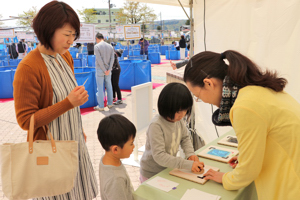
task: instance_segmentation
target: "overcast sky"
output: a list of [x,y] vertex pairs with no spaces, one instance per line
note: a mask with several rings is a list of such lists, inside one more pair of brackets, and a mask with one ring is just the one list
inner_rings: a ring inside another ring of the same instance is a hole
[[[2,14],[2,19],[7,19],[11,16],[16,16],[24,11],[29,10],[32,6],[36,6],[38,10],[47,3],[52,0],[2,0],[6,2],[4,3],[2,2],[0,9],[0,14]],[[163,20],[174,19],[187,19],[185,14],[181,7],[172,6],[168,6],[153,4],[148,4],[148,6],[154,9],[155,12],[159,17],[161,11],[162,18]],[[68,4],[76,11],[78,9],[82,9],[82,7],[87,8],[108,8],[108,0],[64,0],[64,2]],[[121,8],[126,0],[111,0],[111,3],[116,5],[116,8]],[[16,20],[10,20],[5,22],[5,25],[10,26],[15,26]],[[186,8],[187,13],[189,14],[189,9]],[[156,20],[160,20],[160,17],[159,18]]]

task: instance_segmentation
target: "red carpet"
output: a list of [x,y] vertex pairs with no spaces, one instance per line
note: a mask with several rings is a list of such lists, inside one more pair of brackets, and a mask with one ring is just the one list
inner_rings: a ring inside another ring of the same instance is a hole
[[[165,84],[160,83],[152,83],[153,85],[153,89],[154,89]],[[121,91],[126,92],[131,92],[131,90],[122,90],[121,88]]]
[[4,103],[15,100],[12,98],[8,98],[6,99],[0,99],[0,103]]

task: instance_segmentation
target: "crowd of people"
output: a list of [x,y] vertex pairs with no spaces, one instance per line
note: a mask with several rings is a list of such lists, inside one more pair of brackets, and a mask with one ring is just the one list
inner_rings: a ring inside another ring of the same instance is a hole
[[[226,190],[236,190],[245,187],[254,181],[259,199],[298,199],[300,194],[300,107],[299,103],[284,91],[287,80],[270,71],[261,71],[255,63],[245,56],[235,51],[229,50],[222,53],[201,52],[183,62],[187,63],[184,73],[184,81],[186,85],[179,83],[168,83],[161,92],[157,104],[159,114],[154,117],[148,128],[145,150],[141,160],[140,181],[145,181],[168,167],[185,169],[195,172],[203,170],[205,164],[195,155],[185,122],[190,116],[193,104],[193,97],[220,108],[212,116],[213,123],[218,126],[232,126],[239,142],[239,156],[232,159],[229,163],[235,163],[233,170],[226,173],[209,170],[204,176],[223,185]],[[43,128],[47,125],[55,140],[76,140],[78,144],[79,167],[73,189],[68,193],[50,197],[42,197],[37,199],[91,200],[96,197],[100,188],[101,199],[133,199],[133,190],[132,185],[121,159],[129,157],[133,150],[136,128],[129,120],[120,115],[111,115],[104,118],[99,123],[97,133],[99,141],[106,153],[101,159],[99,166],[100,187],[98,185],[92,163],[85,142],[87,138],[83,129],[79,106],[88,101],[88,95],[84,86],[78,86],[74,74],[73,61],[68,49],[80,35],[80,21],[75,11],[65,2],[51,1],[42,7],[34,19],[32,26],[40,42],[38,46],[20,62],[16,71],[13,85],[14,89],[15,110],[18,123],[23,130],[28,130],[30,118],[34,113],[35,127],[34,139],[46,140],[47,130]],[[115,51],[111,45],[105,42],[102,33],[96,33],[96,45],[90,44],[88,52],[96,56],[96,77],[98,91],[97,95],[98,105],[95,110],[104,111],[104,87],[107,93],[107,107],[112,108],[114,99],[116,104],[122,104],[122,98],[118,82],[121,69],[117,58],[121,56],[122,51]],[[142,54],[147,56],[149,43],[143,38],[139,42]],[[22,42],[16,46],[20,56],[26,55],[26,46]],[[178,43],[179,50],[186,48],[183,35]],[[176,157],[179,147],[184,150],[186,158]],[[180,58],[185,59],[183,53]]]

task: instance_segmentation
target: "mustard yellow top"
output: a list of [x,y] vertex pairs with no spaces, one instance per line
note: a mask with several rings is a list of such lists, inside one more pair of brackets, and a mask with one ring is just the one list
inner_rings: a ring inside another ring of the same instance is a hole
[[224,188],[228,190],[236,190],[246,186],[255,181],[258,196],[259,200],[293,200],[300,199],[300,104],[288,94],[284,92],[277,92],[263,87],[255,86],[248,86],[241,89],[235,102],[230,112],[230,118],[238,140],[239,159],[239,163],[234,170],[225,174],[222,179]]

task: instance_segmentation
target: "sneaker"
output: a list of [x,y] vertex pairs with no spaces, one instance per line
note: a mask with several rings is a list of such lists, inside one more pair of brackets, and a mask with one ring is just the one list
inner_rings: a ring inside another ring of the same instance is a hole
[[104,111],[104,108],[99,108],[101,107],[98,106],[94,107],[94,110],[99,111]]
[[113,104],[116,105],[123,104],[123,101],[122,100],[118,100]]
[[107,105],[107,106],[109,109],[113,107],[113,105]]

